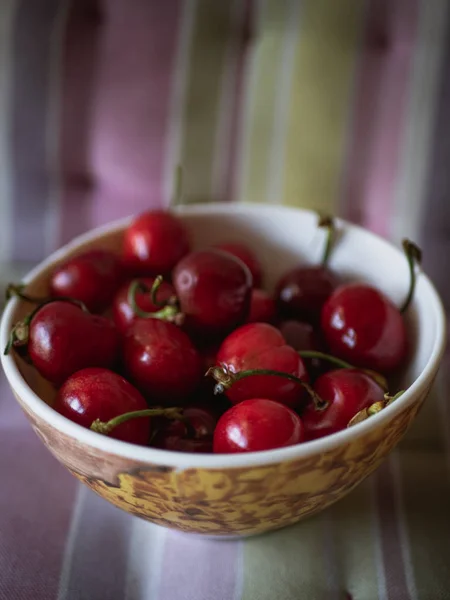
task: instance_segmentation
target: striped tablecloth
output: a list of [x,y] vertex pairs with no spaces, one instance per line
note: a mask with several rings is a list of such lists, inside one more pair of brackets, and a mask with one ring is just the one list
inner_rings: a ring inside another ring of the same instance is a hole
[[[299,205],[342,215],[398,242],[405,234],[423,245],[426,271],[433,276],[449,309],[448,258],[450,247],[449,157],[450,153],[450,4],[443,0],[1,0],[0,15],[0,280],[40,259],[73,236],[93,226],[154,206],[167,206],[171,195],[174,163],[185,166],[185,201],[269,202]],[[406,440],[375,475],[330,510],[293,528],[245,541],[213,542],[156,529],[113,508],[80,486],[48,453],[24,420],[2,378],[0,384],[0,600],[211,600],[430,599],[450,599],[450,418],[449,361],[447,357],[434,393]]]

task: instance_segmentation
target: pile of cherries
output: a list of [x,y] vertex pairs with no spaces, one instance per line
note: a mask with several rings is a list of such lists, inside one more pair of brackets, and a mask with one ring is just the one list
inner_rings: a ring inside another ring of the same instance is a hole
[[27,317],[14,325],[5,354],[13,349],[57,389],[53,408],[70,420],[105,435],[133,443],[177,451],[229,453],[266,450],[296,444],[335,433],[378,412],[398,396],[389,396],[386,378],[403,366],[409,349],[404,315],[414,293],[415,263],[420,261],[420,250],[409,241],[403,241],[411,276],[410,289],[400,310],[382,292],[364,283],[343,283],[328,266],[335,230],[331,219],[319,219],[319,226],[325,228],[325,252],[320,266],[299,265],[281,277],[273,295],[264,290],[262,267],[252,249],[241,243],[228,243],[192,251],[186,225],[171,211],[151,211],[138,216],[124,232],[120,255],[103,248],[85,251],[59,264],[50,277],[48,298],[30,297],[21,285],[11,285],[7,293],[33,305]]

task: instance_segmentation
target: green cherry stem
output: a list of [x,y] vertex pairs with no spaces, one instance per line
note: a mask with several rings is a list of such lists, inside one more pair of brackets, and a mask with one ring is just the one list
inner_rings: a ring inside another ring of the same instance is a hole
[[326,241],[321,263],[323,267],[327,266],[330,257],[334,242],[336,232],[334,222],[331,216],[327,215],[319,215],[318,227],[326,229]]
[[9,283],[6,289],[5,296],[6,301],[8,301],[13,297],[18,297],[22,300],[34,304],[41,304],[50,300],[50,297],[38,297],[30,295],[25,293],[24,290],[26,286],[25,284],[19,284]]
[[91,430],[104,435],[109,435],[113,429],[122,424],[136,418],[155,417],[163,417],[176,420],[184,418],[180,408],[175,407],[164,409],[160,408],[146,409],[124,413],[106,422],[104,422],[99,419],[94,420],[90,427]]
[[214,390],[214,394],[220,394],[231,387],[236,382],[251,376],[276,376],[293,381],[305,389],[311,398],[315,406],[316,410],[325,410],[329,404],[319,396],[310,385],[299,378],[291,374],[279,371],[268,369],[251,369],[234,373],[224,364],[212,367],[206,372],[206,376],[212,376],[217,383]]
[[[326,361],[334,365],[339,368],[348,369],[356,369],[357,367],[339,358],[319,351],[308,351],[298,351],[299,357],[306,359],[317,359]],[[379,373],[369,369],[359,369],[372,378],[383,390],[388,391],[388,386],[387,381],[385,377]]]
[[[184,320],[184,316],[180,311],[178,306],[176,297],[170,298],[166,304],[159,302],[157,298],[157,293],[159,288],[163,281],[162,276],[158,276],[155,280],[151,289],[139,280],[133,280],[130,285],[128,291],[128,301],[133,311],[138,317],[146,319],[151,318],[164,320],[172,322],[180,326]],[[137,303],[136,296],[138,292],[150,293],[152,302],[160,308],[158,311],[152,312],[142,310]]]
[[405,313],[409,306],[413,298],[416,282],[416,265],[421,263],[422,257],[422,252],[420,248],[408,239],[404,239],[402,242],[403,249],[406,256],[409,268],[410,278],[410,282],[408,292],[400,311],[401,313]]

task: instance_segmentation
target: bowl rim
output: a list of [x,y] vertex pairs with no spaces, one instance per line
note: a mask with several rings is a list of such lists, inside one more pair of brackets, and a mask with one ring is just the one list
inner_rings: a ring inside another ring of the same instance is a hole
[[[324,452],[362,436],[397,416],[419,396],[426,391],[435,376],[445,349],[446,341],[446,316],[440,297],[428,276],[421,271],[419,276],[423,279],[431,299],[430,306],[436,322],[437,335],[427,363],[421,373],[398,400],[376,415],[352,427],[326,437],[283,448],[246,453],[226,454],[200,454],[171,451],[136,445],[98,434],[75,423],[58,413],[41,399],[29,386],[19,371],[15,357],[12,353],[6,356],[1,352],[1,362],[9,385],[29,411],[57,430],[95,449],[140,463],[160,464],[180,470],[188,468],[219,469],[245,468],[307,458],[315,454]],[[172,209],[181,215],[219,215],[239,214],[248,216],[283,212],[295,214],[315,215],[314,211],[286,206],[245,203],[234,204],[210,203],[181,206]],[[130,216],[93,229],[75,238],[34,267],[23,279],[23,283],[29,283],[52,265],[72,253],[81,245],[92,242],[105,235],[117,232],[127,226],[135,217]],[[20,299],[14,298],[7,303],[0,321],[0,349],[4,348],[8,340],[13,315]],[[364,228],[336,217],[337,225],[346,229],[357,230],[384,245],[392,252],[402,253],[397,247],[383,238]]]

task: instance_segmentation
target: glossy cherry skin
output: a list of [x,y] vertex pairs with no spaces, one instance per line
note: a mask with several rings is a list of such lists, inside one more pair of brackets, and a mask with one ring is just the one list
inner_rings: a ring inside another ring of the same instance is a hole
[[267,450],[284,447],[300,443],[304,440],[304,432],[301,418],[289,407],[269,399],[261,399],[249,399],[231,408],[219,419],[214,433],[213,448],[215,453],[235,453]]
[[[106,422],[124,413],[148,408],[146,401],[136,388],[119,375],[109,370],[101,368],[86,368],[70,376],[58,392],[53,408],[62,415],[84,427],[89,428],[96,419]],[[112,429],[109,436],[123,441],[144,445],[148,443],[150,432],[150,418],[136,418],[123,423]]]
[[346,360],[356,366],[364,367],[386,373],[394,370],[400,366],[405,359],[407,351],[407,334],[405,325],[402,315],[395,305],[380,291],[370,286],[362,284],[348,284],[338,288],[327,301],[323,308],[321,322],[323,332],[331,353]]
[[324,304],[339,283],[336,276],[329,270],[321,266],[310,267],[302,266],[293,269],[284,275],[277,284],[275,295],[278,311],[286,319],[293,319],[309,321],[315,323],[320,322],[321,311]]
[[[217,357],[217,365],[225,365],[233,373],[257,369],[269,369],[291,374],[307,382],[308,376],[303,361],[292,347],[287,345],[285,340],[278,329],[266,323],[246,324],[234,331],[225,339],[220,348]],[[297,406],[303,397],[303,390],[300,384],[282,377],[267,375],[253,375],[234,382],[224,393],[234,405],[250,398],[269,397],[289,406]]]
[[302,418],[305,430],[305,437],[309,440],[326,436],[346,428],[350,420],[360,411],[376,402],[383,401],[384,397],[384,391],[370,376],[358,369],[339,369],[330,371],[318,378],[314,385],[314,389],[321,398],[329,403],[328,407],[322,411],[318,411],[311,402],[302,413]]
[[264,290],[260,289],[253,289],[252,291],[249,315],[247,319],[247,323],[265,322],[270,323],[274,322],[276,315],[276,307],[275,302],[270,294]]
[[260,263],[256,256],[251,249],[244,244],[238,243],[225,243],[214,246],[224,251],[228,252],[242,261],[247,266],[251,273],[253,280],[253,286],[256,288],[260,287],[262,280],[262,268]]
[[69,376],[83,368],[92,367],[113,368],[117,361],[120,347],[120,336],[114,324],[106,318],[84,312],[76,305],[68,302],[60,301],[54,301],[41,307],[32,319],[29,330],[28,353],[34,366],[43,377],[56,385],[62,384]]
[[250,305],[252,280],[250,272],[246,266],[238,259],[228,253],[217,250],[204,250],[191,253],[181,260],[174,269],[172,278],[181,310],[186,319],[185,324],[188,330],[196,337],[211,339],[223,336],[245,321],[249,313]]
[[180,421],[164,421],[153,440],[151,445],[162,449],[189,452],[194,452],[201,453],[212,452],[212,441],[217,419],[212,411],[202,406],[189,406],[184,409],[183,414],[188,423]]
[[123,261],[131,274],[155,276],[160,275],[168,275],[181,258],[189,252],[190,246],[187,231],[182,221],[174,215],[166,211],[160,210],[155,210],[140,214],[124,232],[123,249]]
[[[289,320],[282,322],[279,326],[280,331],[285,339],[287,344],[291,346],[298,351],[325,351],[320,332],[310,323],[299,321]],[[303,358],[307,371],[311,380],[315,380],[320,375],[330,368],[330,364],[325,361],[314,358]]]
[[[112,313],[114,321],[118,329],[121,333],[125,333],[128,329],[138,318],[128,300],[128,292],[131,284],[131,280],[122,286],[117,293],[114,298],[112,306]],[[161,308],[152,303],[150,292],[137,291],[135,298],[137,306],[142,310],[146,312],[155,312]],[[157,291],[157,301],[163,303],[168,301],[171,297],[175,296],[175,291],[172,285],[167,282],[163,281]],[[150,290],[154,282],[154,278],[140,278],[140,280]]]
[[52,274],[50,281],[50,294],[54,297],[69,297],[83,302],[89,311],[99,313],[105,310],[112,300],[114,295],[121,284],[123,273],[122,267],[119,257],[107,250],[93,249],[73,257],[58,266]]
[[179,327],[169,322],[151,318],[138,320],[128,329],[123,342],[123,359],[125,370],[131,381],[146,397],[153,404],[164,405],[182,402],[193,392],[199,383],[202,376],[201,362],[199,354],[187,335]]

